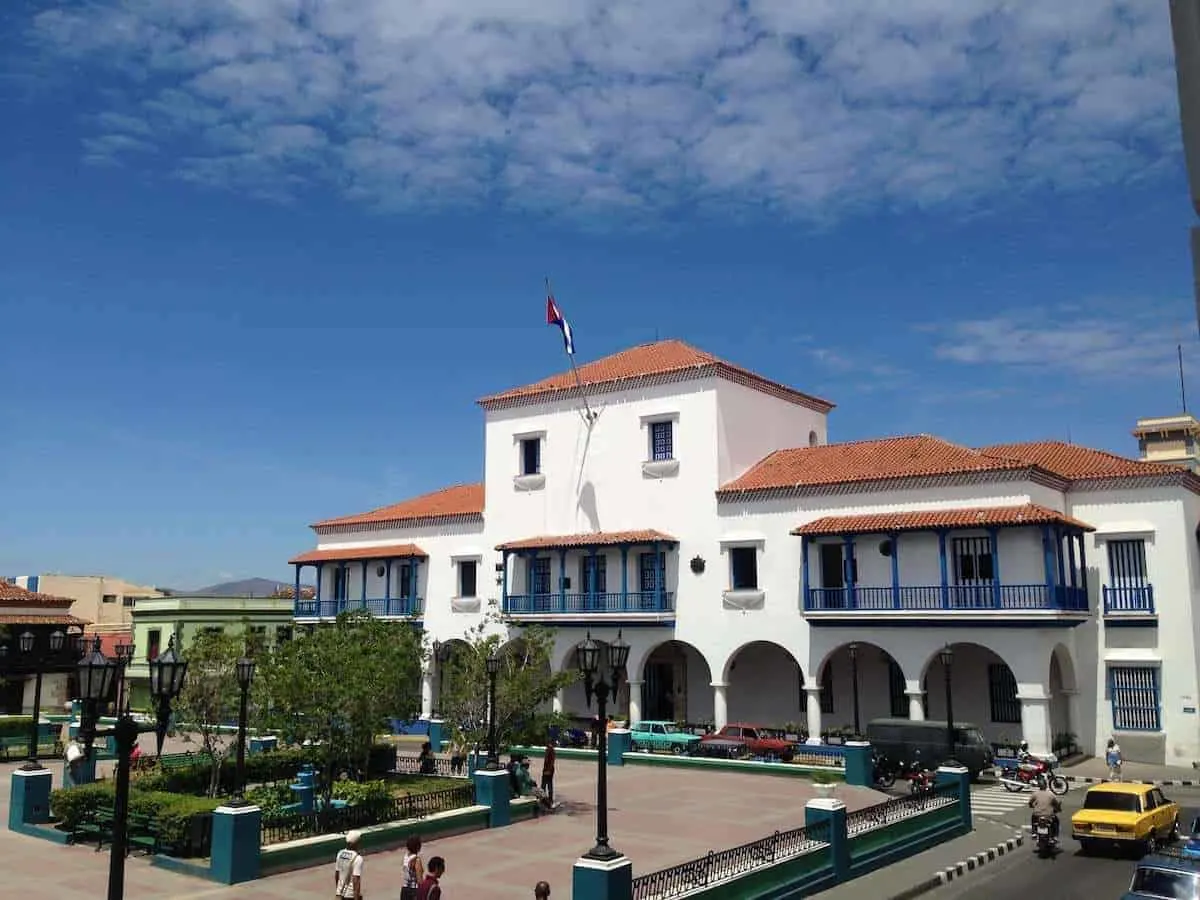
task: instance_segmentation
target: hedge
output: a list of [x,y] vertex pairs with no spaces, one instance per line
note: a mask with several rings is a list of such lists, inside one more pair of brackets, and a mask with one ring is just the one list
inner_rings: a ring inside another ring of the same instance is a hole
[[[201,850],[212,812],[225,801],[156,791],[131,790],[129,800],[130,815],[141,815],[156,818],[162,843],[182,855],[190,855]],[[101,807],[112,807],[115,800],[115,784],[106,781],[70,788],[54,790],[51,794],[51,811],[65,830],[72,830],[89,813]]]
[[33,721],[32,716],[0,716],[0,738],[23,737],[29,737]]

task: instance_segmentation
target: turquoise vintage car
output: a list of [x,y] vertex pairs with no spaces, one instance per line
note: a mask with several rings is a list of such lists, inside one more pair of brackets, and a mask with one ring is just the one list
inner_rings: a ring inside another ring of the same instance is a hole
[[668,751],[681,754],[692,752],[700,740],[699,736],[679,731],[673,722],[665,721],[642,721],[631,726],[632,749],[646,751]]

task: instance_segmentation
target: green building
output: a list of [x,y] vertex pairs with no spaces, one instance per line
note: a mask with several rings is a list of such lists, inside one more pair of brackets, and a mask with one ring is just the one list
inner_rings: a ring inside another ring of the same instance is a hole
[[185,655],[187,648],[197,634],[208,631],[218,631],[235,634],[247,631],[259,646],[271,647],[291,638],[293,627],[293,598],[173,596],[164,598],[139,598],[132,611],[134,656],[125,674],[132,708],[146,710],[150,708],[148,663],[166,649],[171,637],[175,638],[176,648]]

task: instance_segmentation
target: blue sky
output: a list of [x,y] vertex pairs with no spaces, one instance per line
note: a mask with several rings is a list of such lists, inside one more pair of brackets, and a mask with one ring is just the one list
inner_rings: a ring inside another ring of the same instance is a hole
[[1197,406],[1200,376],[1186,231],[1191,222],[1180,149],[1166,4],[976,0],[634,3],[623,0],[453,0],[399,5],[370,0],[100,0],[6,4],[0,21],[0,309],[5,438],[0,455],[0,573],[104,572],[181,589],[251,574],[289,579],[286,558],[314,543],[306,523],[481,476],[482,417],[473,399],[562,369],[561,343],[544,323],[543,275],[551,275],[584,361],[657,336],[680,338],[839,404],[830,421],[834,440],[926,431],[971,444],[1055,436],[1131,454],[1134,418],[1177,411],[1176,343],[1183,341]]

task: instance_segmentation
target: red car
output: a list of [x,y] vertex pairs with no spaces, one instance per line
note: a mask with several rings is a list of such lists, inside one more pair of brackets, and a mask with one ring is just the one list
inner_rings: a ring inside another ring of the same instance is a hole
[[730,723],[717,731],[703,736],[700,741],[700,750],[702,754],[706,744],[714,745],[720,747],[741,748],[745,754],[757,757],[774,757],[788,763],[795,755],[795,744],[787,739],[782,730],[744,723]]

